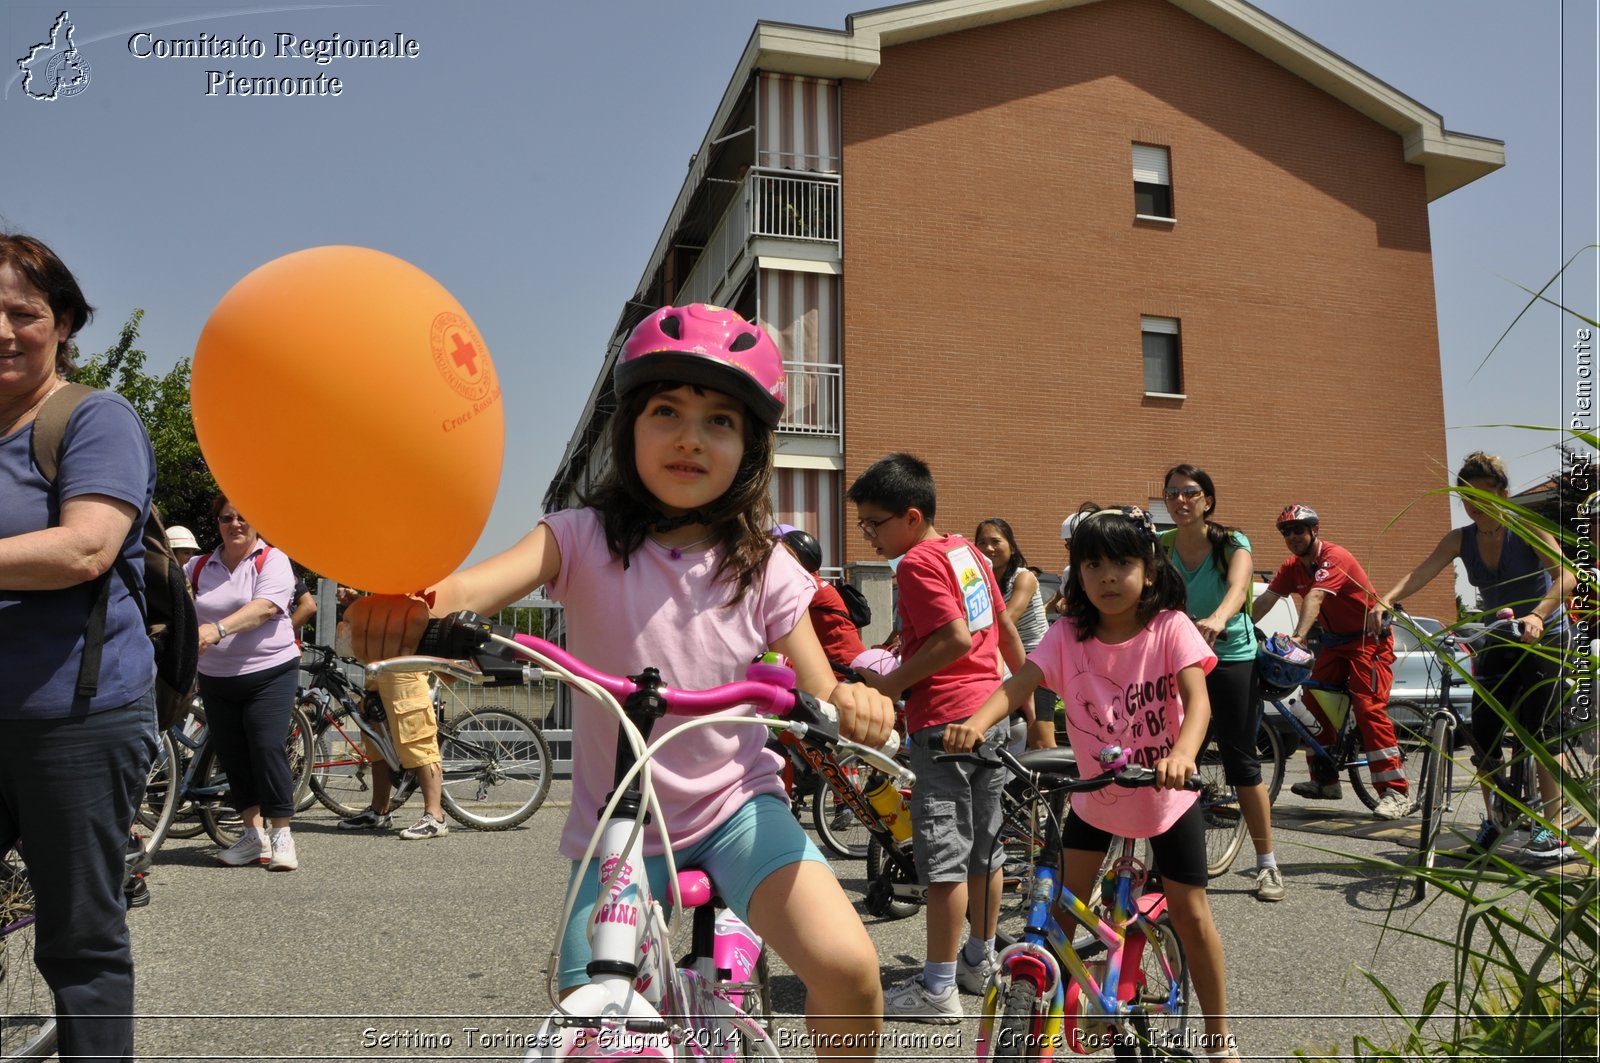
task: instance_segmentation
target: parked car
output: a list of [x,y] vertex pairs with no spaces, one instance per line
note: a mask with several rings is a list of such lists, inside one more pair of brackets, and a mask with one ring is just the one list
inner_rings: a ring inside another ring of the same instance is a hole
[[[1397,624],[1393,628],[1395,657],[1393,686],[1391,690],[1390,714],[1397,727],[1415,733],[1419,738],[1425,727],[1425,719],[1405,704],[1395,705],[1396,701],[1409,702],[1430,709],[1437,703],[1443,665],[1435,653],[1420,644],[1415,634]],[[1472,689],[1458,671],[1452,678],[1449,699],[1464,722],[1470,722]],[[1411,617],[1417,627],[1431,636],[1443,630],[1444,624],[1433,618]],[[1455,652],[1458,663],[1470,674],[1472,657],[1468,652],[1458,647]],[[1465,729],[1457,733],[1464,738]]]

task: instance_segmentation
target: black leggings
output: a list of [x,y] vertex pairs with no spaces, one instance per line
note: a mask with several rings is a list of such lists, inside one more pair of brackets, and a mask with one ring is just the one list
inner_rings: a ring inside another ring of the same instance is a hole
[[259,804],[261,814],[269,819],[293,816],[295,809],[294,783],[285,748],[299,671],[298,658],[277,667],[233,677],[199,676],[199,688],[206,711],[211,744],[229,780],[229,804],[239,811]]
[[[1564,704],[1563,663],[1570,648],[1570,631],[1566,629],[1544,636],[1537,645],[1499,644],[1480,652],[1474,667],[1476,678],[1528,732],[1550,747],[1562,732],[1560,707]],[[1478,762],[1482,768],[1484,750],[1492,754],[1491,767],[1499,761],[1499,745],[1506,726],[1501,714],[1485,704],[1481,695],[1473,692],[1471,728]]]
[[[1209,879],[1206,856],[1204,819],[1197,800],[1166,832],[1148,839],[1158,871],[1165,879],[1192,886],[1205,887]],[[1103,858],[1115,836],[1082,820],[1075,811],[1070,809],[1062,830],[1063,849],[1100,853]]]
[[1263,709],[1255,659],[1240,661],[1220,661],[1205,678],[1212,715],[1210,728],[1222,757],[1225,782],[1234,787],[1260,785],[1262,781],[1257,744],[1257,734]]

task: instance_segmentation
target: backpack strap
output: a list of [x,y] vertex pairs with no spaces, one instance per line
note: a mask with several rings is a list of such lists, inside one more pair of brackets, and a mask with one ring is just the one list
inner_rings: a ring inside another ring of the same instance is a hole
[[60,455],[65,441],[67,424],[72,414],[83,401],[97,390],[82,384],[68,383],[58,389],[45,400],[35,417],[31,445],[33,461],[47,482],[54,486],[59,470]]

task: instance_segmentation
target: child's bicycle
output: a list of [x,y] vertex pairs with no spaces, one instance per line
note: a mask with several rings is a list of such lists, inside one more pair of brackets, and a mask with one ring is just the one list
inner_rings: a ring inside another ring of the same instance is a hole
[[[1464,724],[1450,698],[1451,685],[1465,681],[1455,674],[1455,647],[1468,648],[1475,662],[1489,659],[1484,651],[1503,644],[1521,645],[1521,624],[1506,610],[1490,624],[1467,631],[1447,629],[1431,636],[1414,627],[1423,646],[1433,653],[1440,667],[1437,697],[1429,705],[1416,706],[1427,723],[1419,785],[1420,829],[1418,867],[1433,868],[1440,838],[1447,830],[1456,842],[1474,842],[1472,813],[1462,814],[1474,782],[1487,781],[1490,796],[1483,815],[1497,839],[1531,824],[1530,811],[1540,806],[1541,798],[1533,757],[1518,748],[1508,728],[1503,732],[1486,780],[1475,775],[1461,795],[1453,791],[1457,734]],[[1565,725],[1558,748],[1568,774],[1588,793],[1594,793],[1596,769],[1594,721],[1589,706],[1564,696],[1563,717]],[[1491,689],[1502,676],[1488,674],[1474,666],[1476,684]],[[1426,893],[1426,876],[1416,878],[1413,897],[1420,900]],[[1411,621],[1397,602],[1393,611],[1406,623]],[[1528,646],[1523,652],[1540,652],[1538,647]],[[1492,707],[1480,706],[1477,711],[1492,712]],[[1465,735],[1476,746],[1469,727]]]
[[[598,857],[602,862],[590,929],[589,982],[558,1002],[552,990],[553,1012],[523,1046],[528,1058],[735,1060],[751,1057],[780,1058],[765,1025],[769,1012],[764,947],[759,938],[730,913],[714,914],[714,886],[703,872],[675,868],[671,844],[650,783],[649,760],[663,744],[686,731],[709,725],[745,724],[793,734],[826,751],[859,756],[886,772],[900,772],[890,755],[838,738],[828,719],[831,708],[792,688],[794,672],[775,664],[753,663],[745,680],[698,692],[666,687],[653,667],[630,679],[601,674],[554,645],[531,636],[506,637],[482,618],[465,612],[430,622],[417,656],[372,664],[368,672],[434,670],[472,682],[554,678],[588,695],[620,717],[614,789],[575,877],[560,926],[570,920],[588,863]],[[643,856],[643,831],[648,815],[663,839],[674,909],[695,908],[691,952],[676,964],[671,961],[669,926],[661,905],[651,895]],[[697,717],[650,741],[652,724],[668,712]],[[789,716],[786,721],[722,713],[743,704]],[[551,955],[551,989],[559,957]]]
[[[485,831],[508,830],[521,824],[539,808],[548,792],[553,772],[552,754],[541,730],[531,721],[506,709],[469,709],[450,721],[441,720],[438,731],[442,776],[441,803],[445,811],[462,825]],[[390,767],[392,786],[389,809],[399,808],[421,784],[414,770],[402,768],[387,726],[387,712],[377,691],[357,690],[339,667],[340,662],[360,666],[352,659],[340,658],[329,647],[306,645],[307,669],[312,678],[305,697],[316,717],[313,734],[310,789],[325,806],[340,816],[354,816],[367,806],[371,762],[363,736]],[[501,680],[508,685],[521,685],[521,670]]]
[[[1060,811],[1064,795],[1116,785],[1134,787],[1153,785],[1154,771],[1130,763],[1128,754],[1113,745],[1099,754],[1108,771],[1086,779],[1040,770],[1051,762],[1037,750],[1017,757],[1000,748],[993,755],[947,754],[943,756],[1005,766],[1023,783],[1031,805],[1041,811],[1045,840],[1031,868],[1028,911],[1021,939],[1000,949],[998,969],[986,992],[977,1041],[978,1060],[1050,1061],[1063,1047],[1080,1054],[1111,1047],[1118,1058],[1147,1059],[1186,1057],[1185,1031],[1189,1020],[1189,981],[1185,951],[1166,914],[1166,896],[1158,888],[1146,892],[1147,866],[1135,855],[1136,841],[1123,838],[1108,856],[1097,900],[1083,901],[1064,888],[1057,877],[1062,851]],[[1077,942],[1055,916],[1058,908],[1071,915],[1080,929]],[[1197,776],[1187,788],[1202,788]]]

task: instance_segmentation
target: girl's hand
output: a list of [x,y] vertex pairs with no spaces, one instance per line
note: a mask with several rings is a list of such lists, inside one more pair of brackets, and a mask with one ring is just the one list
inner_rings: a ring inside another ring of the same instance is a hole
[[887,697],[863,683],[841,684],[836,686],[827,698],[839,712],[839,729],[842,736],[874,748],[882,748],[893,728],[894,718],[894,704]]
[[1214,645],[1225,630],[1227,621],[1218,621],[1213,615],[1193,621],[1196,627],[1209,646]]
[[943,736],[943,746],[947,753],[970,753],[984,737],[984,732],[971,725],[969,721],[961,721],[947,724]]
[[1175,751],[1158,761],[1154,768],[1156,778],[1155,785],[1157,789],[1181,789],[1196,772],[1196,764],[1194,758]]
[[348,607],[346,617],[350,630],[353,654],[359,659],[368,662],[406,655],[413,652],[420,641],[430,615],[427,605],[418,598],[398,595],[373,595],[360,598]]

